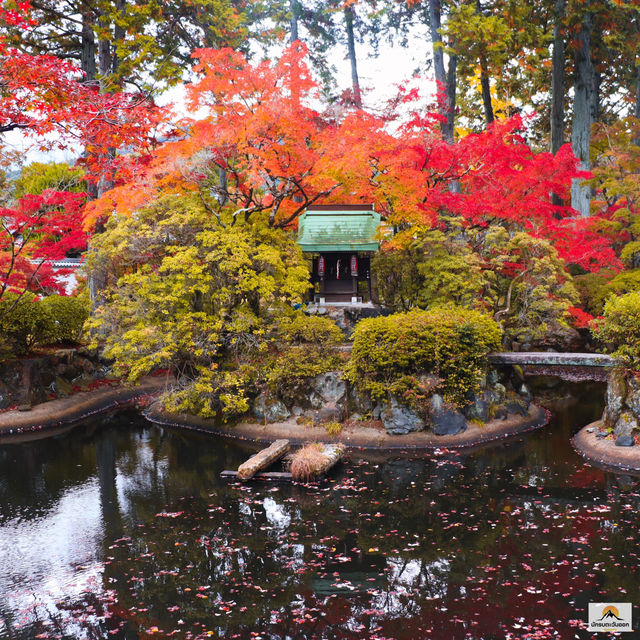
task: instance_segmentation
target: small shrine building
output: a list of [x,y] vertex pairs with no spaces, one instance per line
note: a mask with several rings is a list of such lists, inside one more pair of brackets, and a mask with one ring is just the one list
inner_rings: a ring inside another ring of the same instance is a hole
[[312,274],[312,300],[321,303],[353,303],[370,302],[373,297],[370,263],[371,257],[380,249],[377,234],[382,217],[374,211],[373,205],[315,205],[309,206],[299,218],[298,236],[297,241],[303,252],[311,255],[313,263]]

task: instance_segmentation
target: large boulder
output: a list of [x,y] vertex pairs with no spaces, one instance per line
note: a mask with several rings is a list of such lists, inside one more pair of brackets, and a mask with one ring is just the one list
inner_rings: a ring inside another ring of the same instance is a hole
[[468,402],[463,411],[464,415],[467,420],[473,420],[485,423],[489,421],[489,413],[490,403],[485,398],[471,392],[467,397]]
[[253,404],[253,414],[255,418],[264,423],[272,423],[281,422],[289,418],[291,414],[282,401],[263,392],[255,400]]
[[408,433],[418,431],[424,429],[424,422],[421,416],[410,408],[399,403],[396,397],[392,396],[386,407],[381,413],[381,419],[388,434],[395,435],[404,435]]
[[[350,385],[348,391],[348,403],[350,412],[358,413],[362,415],[372,413],[374,409],[374,406],[368,394],[359,390],[354,386]],[[379,412],[378,417],[373,419],[379,419]]]
[[310,385],[311,389],[327,403],[339,403],[345,401],[347,390],[346,382],[342,378],[342,373],[339,371],[331,371],[318,375],[311,379]]
[[431,413],[431,429],[435,435],[455,435],[466,430],[467,425],[464,415],[455,409],[449,409],[444,407],[439,410]]
[[606,399],[607,411],[604,417],[606,426],[612,428],[617,422],[622,412],[627,394],[627,388],[624,373],[621,369],[614,368],[610,373],[606,393]]
[[442,397],[435,393],[430,400],[430,415],[431,429],[435,435],[454,435],[466,430],[466,420],[463,414],[456,410],[447,406]]
[[313,420],[317,424],[336,422],[341,422],[345,417],[345,410],[343,406],[335,403],[326,403],[319,410],[315,412]]
[[638,430],[638,424],[635,417],[631,411],[623,411],[615,424],[613,431],[614,436],[618,437],[621,436],[633,436]]
[[505,403],[505,408],[507,413],[519,415],[523,417],[527,415],[529,407],[529,401],[523,398],[517,398],[515,399],[511,399]]
[[493,402],[499,404],[503,403],[506,398],[506,387],[500,383],[496,383],[491,389],[484,392],[492,394],[492,398],[485,397],[486,401]]
[[615,443],[616,446],[622,446],[626,447],[635,446],[635,441],[633,437],[628,435],[622,435],[617,437]]

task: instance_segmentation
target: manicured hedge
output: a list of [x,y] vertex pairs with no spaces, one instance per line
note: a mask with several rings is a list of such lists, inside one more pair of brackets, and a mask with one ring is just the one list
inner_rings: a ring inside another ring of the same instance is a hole
[[6,341],[10,350],[18,356],[26,353],[37,345],[66,343],[79,341],[83,325],[89,314],[89,304],[85,298],[53,295],[41,299],[25,294],[15,306],[16,297],[11,294],[5,294],[0,301],[0,334]]
[[423,311],[419,310],[363,320],[355,328],[352,355],[345,374],[350,382],[376,399],[383,397],[406,376],[434,375],[442,379],[439,389],[448,401],[462,403],[466,394],[471,390],[477,389],[486,364],[486,357],[489,352],[499,349],[501,342],[501,329],[493,319],[479,312],[456,307],[446,307]]

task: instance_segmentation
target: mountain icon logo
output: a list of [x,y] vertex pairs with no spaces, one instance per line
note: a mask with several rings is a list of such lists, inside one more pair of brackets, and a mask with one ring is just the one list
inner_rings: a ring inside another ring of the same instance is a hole
[[612,605],[608,605],[603,609],[602,616],[599,621],[606,620],[613,620],[611,619],[619,620],[623,620],[619,615],[619,611],[616,607]]

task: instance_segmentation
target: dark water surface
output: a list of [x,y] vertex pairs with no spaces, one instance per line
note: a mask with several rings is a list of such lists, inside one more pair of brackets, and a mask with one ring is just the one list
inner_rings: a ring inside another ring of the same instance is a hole
[[[350,459],[329,481],[312,487],[259,483],[243,485],[219,479],[219,473],[247,458],[247,451],[217,439],[157,428],[134,415],[125,414],[89,424],[57,437],[21,444],[0,444],[0,639],[62,638],[179,638],[295,639],[300,638],[398,639],[587,638],[583,622],[588,601],[639,602],[640,483],[637,478],[604,472],[584,463],[570,447],[569,436],[601,413],[604,387],[598,384],[565,384],[544,398],[555,414],[550,426],[522,438],[467,454],[442,452],[411,458]],[[636,629],[640,611],[635,605]]]

